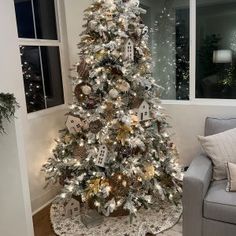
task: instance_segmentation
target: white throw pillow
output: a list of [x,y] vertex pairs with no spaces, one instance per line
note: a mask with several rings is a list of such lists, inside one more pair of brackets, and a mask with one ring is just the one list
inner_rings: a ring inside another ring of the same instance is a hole
[[232,192],[236,192],[236,164],[232,163],[229,163],[229,161],[226,165],[227,177],[228,179],[226,191]]
[[213,164],[213,179],[215,180],[219,180],[226,179],[227,175],[225,166],[227,162],[236,163],[236,128],[221,133],[205,137],[201,136],[198,137],[200,143],[202,147],[208,156],[212,160]]

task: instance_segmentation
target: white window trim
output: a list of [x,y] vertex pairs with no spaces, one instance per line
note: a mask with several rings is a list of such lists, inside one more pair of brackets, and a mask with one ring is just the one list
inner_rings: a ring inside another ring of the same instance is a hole
[[214,106],[236,106],[236,99],[220,99],[200,98],[196,98],[196,39],[197,35],[196,34],[196,27],[197,19],[196,15],[197,5],[197,0],[189,0],[190,6],[190,59],[190,73],[189,77],[190,81],[189,82],[189,100],[162,100],[162,104],[179,105],[193,105]]
[[35,119],[44,116],[49,115],[58,111],[64,110],[68,108],[69,100],[70,102],[70,97],[68,92],[70,88],[69,83],[69,63],[68,52],[67,33],[65,19],[65,9],[63,1],[59,0],[54,0],[55,4],[55,14],[56,20],[57,34],[58,40],[33,39],[25,38],[19,38],[18,41],[18,45],[21,46],[54,46],[59,48],[60,56],[61,70],[62,78],[62,82],[64,98],[64,103],[59,105],[41,110],[35,112],[27,113],[27,117],[30,121],[30,119]]

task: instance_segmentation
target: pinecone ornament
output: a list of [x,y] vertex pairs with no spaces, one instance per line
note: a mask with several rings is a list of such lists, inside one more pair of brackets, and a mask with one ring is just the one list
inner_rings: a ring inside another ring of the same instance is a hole
[[90,122],[89,127],[90,131],[95,134],[96,134],[102,129],[103,125],[103,124],[100,120],[97,120]]
[[87,157],[87,150],[85,146],[83,146],[77,145],[74,149],[73,153],[73,157],[78,160],[79,160],[83,159]]

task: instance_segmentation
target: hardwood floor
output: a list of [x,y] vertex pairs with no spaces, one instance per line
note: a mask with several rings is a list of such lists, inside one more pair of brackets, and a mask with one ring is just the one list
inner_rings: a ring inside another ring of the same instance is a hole
[[[49,206],[45,208],[35,215],[33,217],[34,228],[35,236],[56,236],[56,235],[53,231],[50,220],[50,204]],[[160,234],[158,235],[162,236],[182,236],[182,219],[179,223],[170,230]],[[146,236],[151,236],[150,234]]]
[[33,217],[34,228],[35,236],[56,236],[53,231],[50,220],[50,205],[48,206],[35,215]]

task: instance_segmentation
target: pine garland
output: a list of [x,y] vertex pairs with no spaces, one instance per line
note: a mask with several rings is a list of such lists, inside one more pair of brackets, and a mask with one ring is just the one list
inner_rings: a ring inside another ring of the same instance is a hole
[[3,119],[7,119],[9,122],[14,115],[16,110],[19,106],[13,94],[8,94],[10,93],[4,94],[5,93],[0,93],[0,133],[4,133],[5,131],[3,125]]

